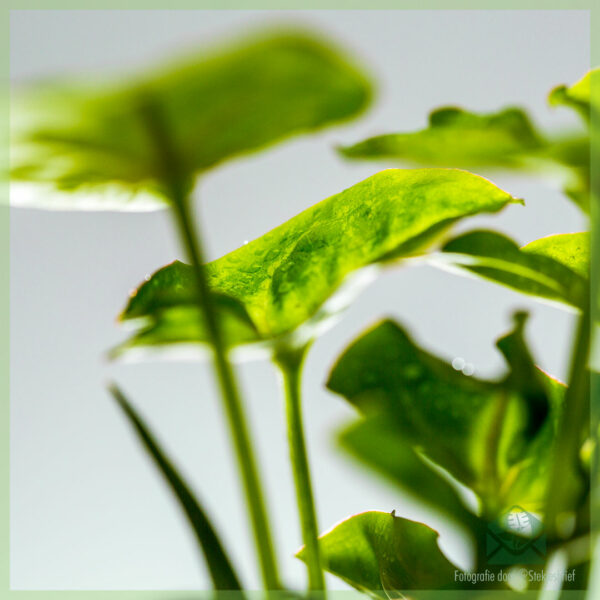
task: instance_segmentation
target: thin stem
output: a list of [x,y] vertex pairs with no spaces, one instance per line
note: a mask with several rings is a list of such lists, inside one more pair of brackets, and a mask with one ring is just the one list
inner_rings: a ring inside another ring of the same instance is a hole
[[199,307],[204,317],[213,349],[217,377],[235,447],[235,451],[242,476],[247,505],[252,523],[255,542],[261,566],[263,582],[267,590],[280,590],[280,585],[269,523],[252,444],[235,376],[227,355],[214,309],[203,268],[204,261],[199,242],[190,226],[191,220],[187,210],[182,206],[175,210],[180,231],[193,267],[197,285],[200,291]]
[[282,373],[284,386],[289,447],[301,525],[308,576],[308,586],[310,591],[321,591],[320,597],[324,598],[325,583],[318,540],[318,528],[304,433],[301,402],[301,379],[302,367],[307,348],[306,346],[300,349],[283,348],[275,354],[275,361]]
[[144,98],[141,108],[150,132],[156,144],[163,173],[163,182],[174,211],[175,221],[181,240],[192,266],[198,291],[197,302],[213,352],[215,372],[223,401],[241,475],[264,585],[267,590],[277,590],[281,588],[267,512],[246,418],[234,373],[227,354],[227,350],[213,302],[204,268],[205,258],[199,233],[193,226],[194,221],[191,214],[189,192],[191,188],[190,179],[173,146],[159,107],[149,98]]
[[589,425],[590,397],[590,379],[588,367],[591,333],[590,307],[587,303],[578,323],[570,368],[569,384],[565,393],[564,404],[557,434],[547,492],[546,517],[546,527],[551,536],[559,532],[560,527],[558,521],[563,514],[570,511],[568,494],[572,493],[572,486],[564,484],[566,479],[579,476],[573,470],[578,461],[580,448]]

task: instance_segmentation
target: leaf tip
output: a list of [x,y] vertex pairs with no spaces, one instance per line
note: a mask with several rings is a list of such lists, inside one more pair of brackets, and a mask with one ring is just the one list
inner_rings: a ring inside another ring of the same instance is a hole
[[352,154],[352,150],[353,146],[349,146],[340,144],[338,144],[334,146],[334,151],[345,158],[350,158]]
[[105,383],[106,388],[109,393],[117,402],[122,403],[123,395],[115,382],[111,380],[107,380]]
[[563,103],[567,95],[567,86],[563,84],[553,88],[548,95],[548,102],[550,106],[556,106]]

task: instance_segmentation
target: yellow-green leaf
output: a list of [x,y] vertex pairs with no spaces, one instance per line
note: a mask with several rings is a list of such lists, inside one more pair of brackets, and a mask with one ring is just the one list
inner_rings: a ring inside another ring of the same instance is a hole
[[449,241],[443,248],[443,254],[432,257],[432,261],[444,266],[455,265],[467,271],[510,287],[524,293],[582,308],[588,300],[587,281],[589,277],[590,242],[589,233],[585,232],[552,235],[534,241],[520,248],[509,238],[493,231],[475,230],[461,235]]
[[[267,31],[226,47],[203,53],[125,82],[91,85],[79,82],[32,87],[14,95],[11,104],[11,177],[14,183],[11,201],[55,208],[142,209],[160,206],[162,199],[164,158],[147,111],[149,104],[160,113],[161,127],[169,139],[169,152],[173,152],[179,173],[189,178],[226,160],[264,147],[289,136],[314,130],[353,117],[366,107],[371,97],[370,84],[362,73],[327,43],[307,33],[292,31],[286,33]],[[75,196],[65,192],[82,192]]]
[[[348,277],[359,270],[423,250],[438,233],[462,218],[484,212],[497,212],[515,199],[485,179],[463,171],[450,169],[431,169],[409,170],[391,169],[379,173],[315,205],[261,237],[206,265],[209,287],[222,298],[229,297],[238,307],[235,312],[228,306],[228,316],[238,318],[239,324],[229,328],[228,345],[248,343],[255,334],[257,341],[275,341],[282,336],[295,335],[311,336],[341,308],[340,294],[332,301],[332,296],[341,290],[348,291]],[[144,319],[143,336],[152,335],[152,345],[204,340],[195,311],[195,287],[191,268],[180,263],[174,263],[158,271],[140,286],[121,315],[124,321]],[[126,346],[144,346],[144,339],[134,337]],[[169,326],[168,320],[177,321],[178,333]],[[171,316],[172,309],[180,311],[177,319]],[[189,328],[185,326],[185,314],[189,315]]]

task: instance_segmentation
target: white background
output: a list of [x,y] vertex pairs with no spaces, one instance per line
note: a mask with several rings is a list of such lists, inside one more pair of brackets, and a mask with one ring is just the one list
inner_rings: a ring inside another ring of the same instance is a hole
[[[174,239],[168,214],[59,213],[13,209],[11,227],[11,580],[13,589],[176,589],[208,587],[209,581],[198,558],[195,542],[170,495],[104,389],[107,379],[116,379],[132,397],[191,480],[211,513],[249,587],[258,586],[253,550],[224,422],[207,365],[167,363],[112,365],[102,359],[104,352],[124,337],[114,322],[130,289],[156,268],[183,255]],[[315,26],[352,51],[379,81],[378,101],[366,116],[353,124],[288,142],[259,155],[234,161],[207,176],[198,187],[199,206],[211,259],[263,233],[312,204],[378,171],[380,165],[343,162],[332,149],[335,144],[353,142],[377,133],[422,128],[429,110],[447,103],[485,112],[509,104],[526,106],[538,123],[553,129],[580,125],[567,110],[547,108],[546,95],[555,84],[576,81],[589,67],[589,19],[586,11],[329,11],[284,13],[228,11],[13,11],[11,22],[11,77],[14,84],[42,77],[125,73],[266,22],[280,19]],[[475,364],[478,376],[499,375],[504,365],[492,342],[509,327],[511,310],[526,306],[534,313],[527,332],[539,363],[547,371],[564,378],[572,315],[482,281],[460,278],[424,266],[390,270],[364,293],[337,327],[317,342],[308,358],[304,385],[306,424],[321,530],[358,511],[379,509],[426,521],[441,532],[441,544],[461,567],[469,564],[469,554],[457,531],[348,459],[336,448],[334,433],[354,416],[343,400],[323,390],[323,382],[336,356],[360,331],[384,315],[392,315],[409,328],[423,345],[450,359],[460,356]],[[254,362],[241,365],[240,372],[264,477],[285,581],[301,586],[305,568],[292,556],[300,542],[278,382],[270,363]],[[472,219],[468,226],[491,224],[523,243],[547,234],[583,229],[582,215],[557,191],[531,179],[493,174],[495,183],[527,201],[527,207],[511,206],[501,216]]]

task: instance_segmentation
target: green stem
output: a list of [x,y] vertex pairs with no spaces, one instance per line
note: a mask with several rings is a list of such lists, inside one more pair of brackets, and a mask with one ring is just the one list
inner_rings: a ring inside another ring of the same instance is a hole
[[[570,505],[572,486],[565,483],[568,478],[575,478],[579,476],[579,472],[574,472],[579,461],[579,451],[589,428],[590,404],[590,380],[588,366],[591,336],[590,304],[586,305],[578,323],[570,368],[569,383],[565,393],[564,404],[557,434],[547,492],[546,515],[546,529],[551,536],[560,533],[558,523],[561,516],[574,510]],[[586,492],[580,488],[579,493]]]
[[489,432],[485,440],[485,456],[483,486],[484,495],[487,501],[484,504],[484,518],[488,521],[496,518],[499,506],[502,504],[502,496],[500,492],[502,488],[502,482],[498,470],[498,458],[499,450],[502,434],[502,427],[505,421],[505,416],[509,403],[509,395],[507,391],[502,390],[498,399],[491,420]]
[[204,268],[205,259],[199,232],[194,228],[190,202],[191,179],[187,174],[183,160],[179,157],[171,140],[159,106],[149,96],[142,99],[141,109],[150,133],[156,145],[166,193],[171,202],[181,240],[192,266],[198,291],[197,304],[204,323],[213,352],[215,371],[233,441],[241,476],[261,569],[262,579],[266,590],[277,590],[281,588],[267,513],[248,427],[240,395],[210,291]]
[[308,585],[310,591],[319,591],[323,592],[319,597],[324,598],[325,583],[318,540],[318,528],[307,453],[304,434],[301,401],[301,379],[302,367],[308,346],[299,349],[283,348],[276,352],[274,359],[282,374],[285,394],[287,426],[291,460],[301,525],[303,542],[305,547],[305,560],[308,572]]
[[214,357],[217,377],[235,447],[235,451],[242,476],[246,499],[261,567],[263,582],[267,590],[276,590],[281,588],[278,575],[269,523],[255,458],[246,419],[231,363],[229,362],[203,268],[204,261],[200,244],[191,227],[191,219],[185,204],[175,206],[178,225],[191,261],[199,290],[199,307],[204,317],[210,340],[214,350]]

